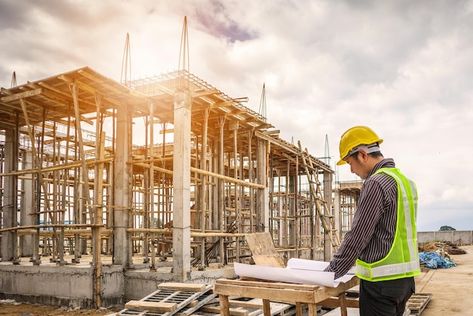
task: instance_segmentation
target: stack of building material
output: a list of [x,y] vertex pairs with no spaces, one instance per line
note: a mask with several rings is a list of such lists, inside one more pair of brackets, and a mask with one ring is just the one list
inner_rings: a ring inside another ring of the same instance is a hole
[[[203,316],[220,315],[220,309],[217,295],[213,293],[212,286],[203,284],[173,283],[162,283],[158,286],[158,290],[139,300],[132,300],[125,304],[125,309],[113,315],[167,316],[176,315],[184,316],[189,315],[199,315]],[[230,311],[230,315],[245,316],[254,316],[263,314],[263,301],[257,299],[247,300],[235,297],[229,301]],[[271,315],[279,315],[281,316],[294,314],[295,305],[278,303],[271,303]]]

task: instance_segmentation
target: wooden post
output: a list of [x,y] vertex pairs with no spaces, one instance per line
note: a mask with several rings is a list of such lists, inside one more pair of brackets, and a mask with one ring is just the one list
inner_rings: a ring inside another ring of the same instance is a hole
[[309,302],[308,307],[308,315],[311,316],[317,316],[317,311],[316,304],[310,304]]
[[271,312],[270,301],[267,299],[263,299],[263,314],[266,316],[271,316]]
[[303,315],[302,308],[302,303],[300,303],[296,302],[296,316],[301,316]]
[[228,296],[226,295],[219,295],[220,309],[220,314],[224,316],[230,316],[229,307],[229,303]]
[[339,300],[340,308],[341,312],[341,316],[346,316],[348,315],[347,310],[346,293],[345,291],[338,296]]
[[[86,212],[88,206],[90,215],[91,214],[90,209],[91,203],[90,203],[88,179],[88,167],[87,167],[82,133],[80,109],[77,91],[77,86],[76,82],[72,82],[71,87],[74,107],[75,121],[75,130],[76,130],[79,142],[79,152],[81,163],[81,171],[80,171],[82,183],[81,187],[82,189],[81,199],[79,201],[79,211],[83,214],[82,223],[85,223],[85,216]],[[81,252],[84,253],[86,249],[86,241]]]

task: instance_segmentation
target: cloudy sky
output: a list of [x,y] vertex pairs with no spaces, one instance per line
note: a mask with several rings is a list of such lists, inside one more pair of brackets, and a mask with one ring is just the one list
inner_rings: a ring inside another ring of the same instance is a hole
[[[438,1],[434,0],[404,1],[316,1],[252,0],[126,1],[113,0],[95,1],[0,0],[0,86],[9,87],[12,70],[17,71],[18,84],[39,79],[87,65],[107,76],[119,80],[125,35],[129,31],[131,38],[132,75],[134,79],[175,70],[178,63],[179,45],[183,16],[188,15],[190,43],[190,71],[233,97],[249,96],[248,107],[258,110],[262,84],[266,81],[268,118],[287,140],[299,140],[318,156],[324,156],[324,138],[328,134],[332,161],[337,159],[339,136],[352,125],[369,125],[385,140],[382,147],[385,156],[393,157],[401,169],[417,182],[420,196],[418,230],[436,230],[442,225],[450,225],[458,229],[473,229],[473,164],[468,162],[473,159],[473,1]],[[345,167],[338,171],[340,180],[356,179]]]

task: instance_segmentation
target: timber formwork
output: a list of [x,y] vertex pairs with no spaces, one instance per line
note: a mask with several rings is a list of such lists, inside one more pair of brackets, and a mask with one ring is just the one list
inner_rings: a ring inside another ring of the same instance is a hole
[[[245,233],[271,231],[276,247],[285,258],[296,257],[330,259],[332,248],[327,237],[337,225],[332,209],[332,171],[329,166],[295,145],[281,139],[266,118],[242,105],[244,98],[234,99],[186,70],[131,82],[124,86],[87,67],[79,69],[8,89],[2,88],[0,94],[1,258],[3,263],[22,264],[27,257],[35,265],[41,265],[45,258],[59,266],[79,263],[85,254],[91,254],[94,283],[94,302],[100,306],[101,293],[102,261],[107,260],[126,269],[145,263],[154,272],[157,259],[172,261],[175,280],[186,280],[193,266],[203,270],[211,264],[223,266],[235,261],[249,261],[250,254],[244,239]],[[315,183],[320,196],[310,195],[308,178]],[[332,223],[331,229],[324,229],[322,223],[324,216]]]

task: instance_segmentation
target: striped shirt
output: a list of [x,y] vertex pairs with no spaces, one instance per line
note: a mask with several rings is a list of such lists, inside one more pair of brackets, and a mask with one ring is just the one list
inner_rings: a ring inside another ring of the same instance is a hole
[[333,258],[326,270],[327,271],[335,272],[335,278],[343,277],[354,264],[357,258],[369,263],[377,261],[385,257],[389,251],[394,239],[397,215],[397,185],[395,180],[391,177],[383,173],[373,175],[379,168],[394,168],[396,163],[391,159],[383,159],[372,169],[364,183],[361,190],[357,208],[353,220],[352,230],[347,232],[341,245],[338,251]]

